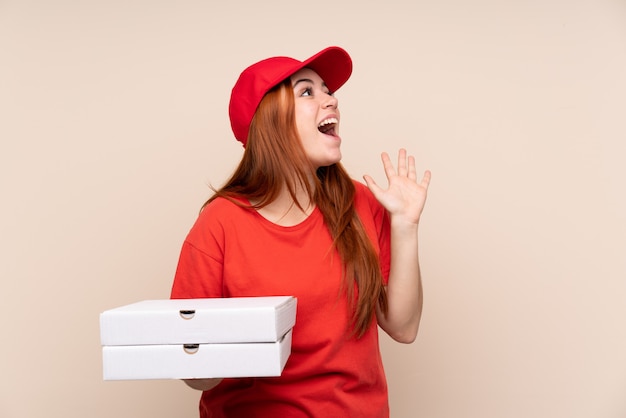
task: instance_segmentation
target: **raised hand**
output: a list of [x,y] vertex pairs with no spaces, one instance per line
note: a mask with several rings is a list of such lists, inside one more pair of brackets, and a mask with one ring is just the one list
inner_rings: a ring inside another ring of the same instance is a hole
[[426,170],[418,183],[416,172],[415,157],[408,155],[405,149],[400,149],[398,155],[397,170],[388,154],[384,151],[381,156],[388,183],[387,189],[382,188],[368,175],[363,176],[368,187],[376,198],[390,214],[392,220],[413,224],[418,224],[424,207],[431,178],[431,172]]

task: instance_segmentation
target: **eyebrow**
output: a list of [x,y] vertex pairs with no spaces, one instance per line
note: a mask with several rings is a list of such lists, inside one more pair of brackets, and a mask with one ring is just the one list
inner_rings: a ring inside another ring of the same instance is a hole
[[[305,78],[301,79],[299,79],[293,83],[293,88],[295,88],[299,83],[304,82],[308,82],[312,84],[315,84],[313,80]],[[325,83],[323,81],[322,83],[322,87],[327,87]]]

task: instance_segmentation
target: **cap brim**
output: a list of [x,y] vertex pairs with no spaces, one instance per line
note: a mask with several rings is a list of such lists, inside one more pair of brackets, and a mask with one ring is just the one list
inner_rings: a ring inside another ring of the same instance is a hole
[[310,68],[316,72],[324,81],[331,92],[335,92],[350,78],[352,71],[352,60],[346,51],[340,47],[332,46],[319,52],[303,62],[300,68]]

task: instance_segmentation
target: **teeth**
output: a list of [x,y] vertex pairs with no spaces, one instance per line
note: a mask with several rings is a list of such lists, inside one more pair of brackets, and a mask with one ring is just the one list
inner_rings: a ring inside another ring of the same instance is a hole
[[339,121],[335,118],[330,118],[321,122],[318,126],[318,127],[322,127],[331,124],[337,124],[338,122]]

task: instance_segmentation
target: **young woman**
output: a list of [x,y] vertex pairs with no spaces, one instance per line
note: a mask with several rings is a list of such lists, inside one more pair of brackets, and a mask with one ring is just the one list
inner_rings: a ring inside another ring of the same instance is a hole
[[378,344],[378,326],[399,342],[410,343],[416,338],[422,310],[422,289],[418,256],[418,226],[431,176],[427,170],[421,179],[416,178],[415,159],[400,149],[396,166],[385,152],[382,161],[388,181],[387,188],[380,188],[370,176],[364,176],[366,185],[351,179],[341,165],[340,115],[335,91],[349,79],[353,63],[345,50],[330,46],[303,62],[287,57],[273,57],[254,64],[243,71],[232,91],[229,111],[233,133],[245,148],[241,162],[229,180],[206,203],[183,244],[171,296],[177,298],[229,297],[291,295],[299,299],[290,357],[280,378],[202,379],[185,381],[190,386],[203,391],[200,403],[200,417],[389,417],[386,382]]

